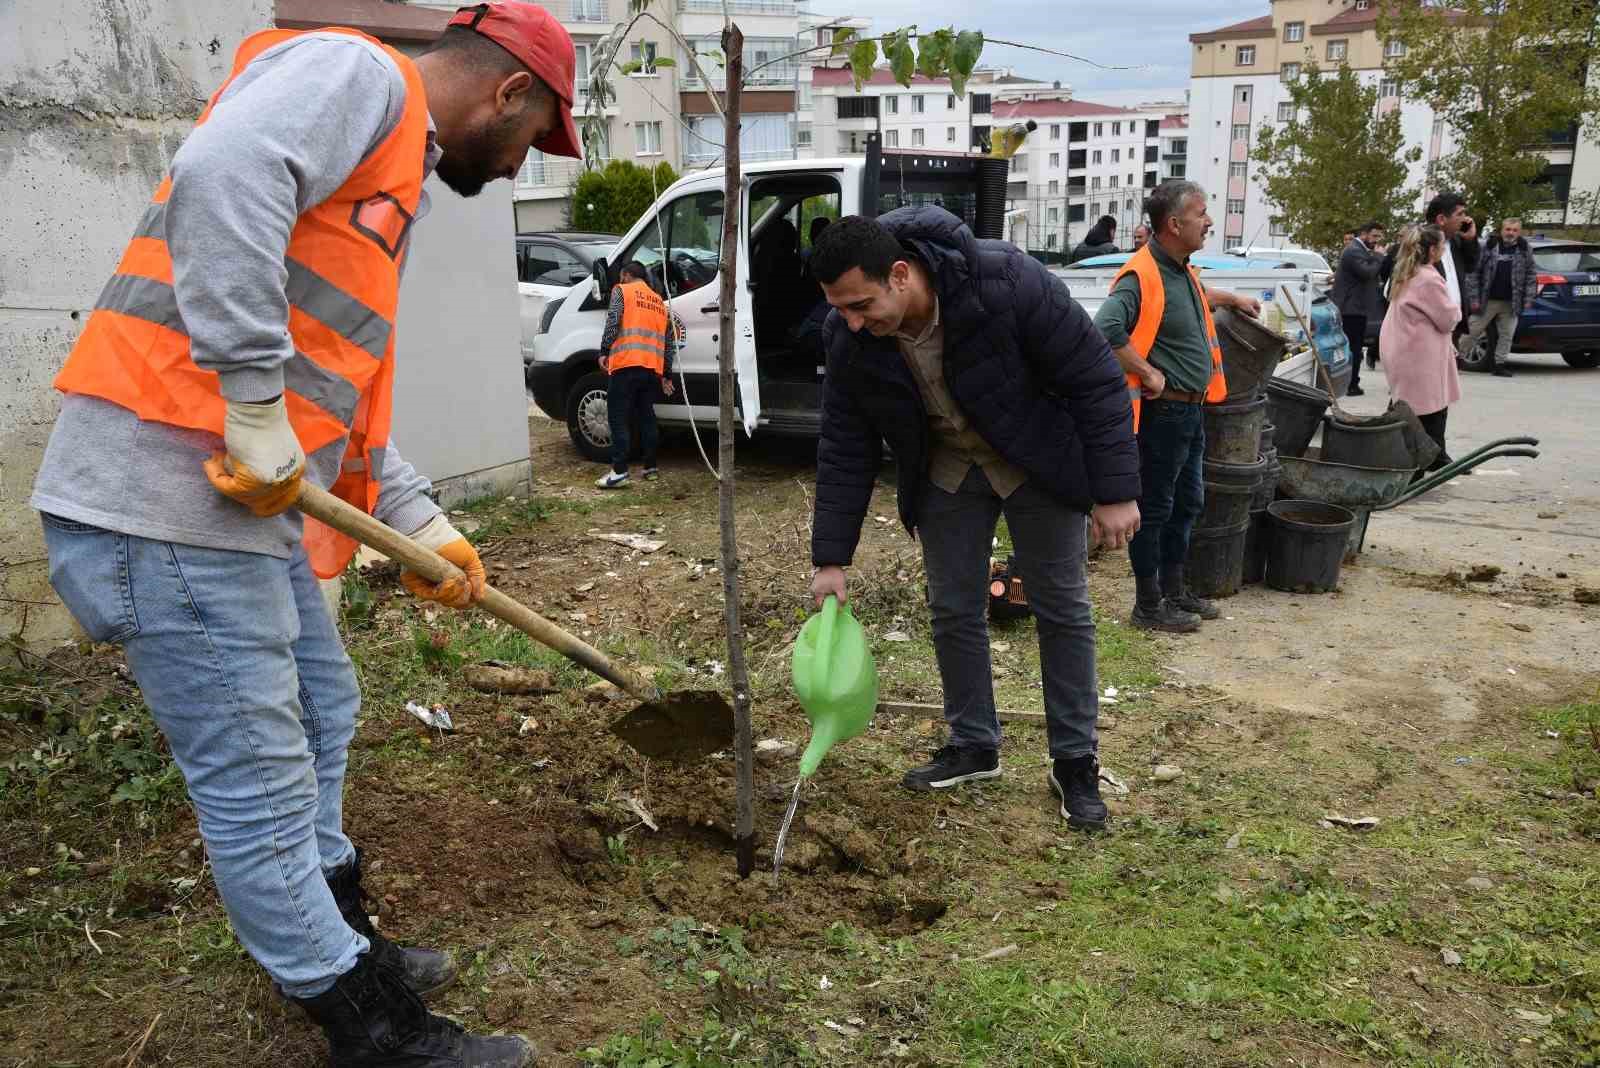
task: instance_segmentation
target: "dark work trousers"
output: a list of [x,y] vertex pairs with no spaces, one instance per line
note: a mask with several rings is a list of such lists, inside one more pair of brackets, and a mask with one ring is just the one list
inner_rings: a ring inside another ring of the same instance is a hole
[[1138,433],[1141,467],[1140,528],[1129,544],[1129,554],[1135,576],[1142,578],[1157,578],[1163,570],[1185,565],[1192,528],[1204,509],[1204,460],[1205,436],[1201,405],[1175,401],[1144,400]]
[[1351,375],[1348,385],[1349,389],[1359,388],[1363,359],[1364,341],[1367,324],[1367,316],[1347,313],[1341,313],[1341,324],[1349,345],[1351,360]]
[[1094,628],[1086,578],[1087,517],[1027,482],[1003,501],[976,464],[953,495],[930,483],[924,488],[917,515],[917,534],[922,544],[935,650],[942,682],[950,745],[997,750],[1002,736],[994,699],[987,616],[991,547],[999,516],[1005,514],[1026,596],[1037,622],[1049,753],[1053,759],[1073,759],[1097,752],[1097,703]]
[[1439,445],[1440,454],[1427,470],[1434,471],[1451,462],[1445,447],[1445,436],[1448,413],[1448,408],[1443,408],[1436,412],[1418,417],[1420,424],[1431,439]]
[[627,472],[631,447],[630,426],[637,420],[640,446],[644,468],[654,468],[657,464],[659,434],[654,406],[660,391],[660,377],[652,369],[635,366],[621,369],[608,377],[607,410],[611,441],[611,460],[613,470],[620,474]]

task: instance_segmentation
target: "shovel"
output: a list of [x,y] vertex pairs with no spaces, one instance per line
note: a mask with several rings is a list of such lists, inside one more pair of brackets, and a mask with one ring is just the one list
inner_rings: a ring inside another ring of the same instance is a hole
[[[642,701],[639,705],[608,728],[643,756],[683,762],[701,759],[731,744],[734,735],[733,710],[725,698],[717,691],[686,691],[664,696],[648,680],[491,586],[477,606]],[[460,570],[444,558],[308,481],[302,481],[296,505],[303,513],[404,565],[434,584],[462,576]]]

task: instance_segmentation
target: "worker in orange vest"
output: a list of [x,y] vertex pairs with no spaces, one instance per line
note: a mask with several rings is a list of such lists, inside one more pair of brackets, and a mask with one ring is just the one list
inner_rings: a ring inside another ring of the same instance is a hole
[[1126,372],[1141,456],[1141,527],[1128,544],[1137,586],[1132,624],[1145,629],[1182,633],[1197,631],[1202,621],[1221,615],[1215,604],[1192,593],[1183,575],[1193,526],[1204,510],[1204,428],[1201,405],[1221,403],[1226,397],[1221,350],[1212,313],[1213,307],[1227,307],[1251,316],[1259,315],[1259,302],[1250,296],[1205,288],[1188,259],[1203,246],[1211,227],[1204,190],[1194,182],[1173,179],[1156,188],[1145,204],[1152,236],[1115,277],[1111,293],[1094,319]]
[[653,405],[659,392],[671,397],[675,391],[670,376],[676,345],[667,305],[649,284],[647,267],[637,261],[629,261],[619,271],[620,284],[613,287],[607,321],[601,337],[600,364],[608,373],[607,408],[611,440],[611,470],[595,482],[600,489],[618,489],[629,480],[630,427],[637,420],[645,480],[658,478],[657,457],[659,434]]
[[435,45],[416,60],[354,30],[267,31],[248,38],[163,179],[56,382],[64,397],[30,501],[42,514],[53,586],[92,640],[118,643],[187,784],[218,891],[240,943],[326,1031],[334,1065],[505,1068],[530,1063],[534,1048],[519,1036],[476,1037],[424,1008],[420,997],[452,980],[457,968],[448,953],[395,946],[369,920],[358,852],[344,832],[341,799],[360,699],[356,677],[316,581],[342,571],[356,545],[293,510],[302,480],[321,485],[451,560],[466,576],[437,586],[410,572],[401,577],[415,596],[461,608],[484,595],[484,569],[478,555],[429,498],[430,484],[397,454],[390,434],[397,302],[413,224],[427,214],[429,174],[465,197],[515,173],[531,149],[581,156],[573,115],[575,46],[555,18],[536,4],[504,2],[459,9]]

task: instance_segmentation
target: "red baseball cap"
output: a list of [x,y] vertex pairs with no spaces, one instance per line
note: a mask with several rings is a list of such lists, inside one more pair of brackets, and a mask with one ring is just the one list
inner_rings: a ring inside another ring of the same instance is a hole
[[543,81],[557,95],[560,126],[533,146],[548,154],[582,159],[582,145],[572,113],[575,78],[575,49],[569,34],[544,7],[522,0],[507,0],[503,2],[487,2],[460,8],[450,20],[449,26],[464,25],[497,43]]

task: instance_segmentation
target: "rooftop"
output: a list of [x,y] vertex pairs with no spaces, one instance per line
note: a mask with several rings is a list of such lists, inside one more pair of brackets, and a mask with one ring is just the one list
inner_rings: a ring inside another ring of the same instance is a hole
[[1139,114],[1135,110],[1109,106],[1082,100],[1032,100],[1028,101],[1001,101],[993,104],[993,113],[996,119],[1045,118],[1076,118],[1133,115]]
[[1271,34],[1273,30],[1273,17],[1269,14],[1252,19],[1228,25],[1214,30],[1189,35],[1191,42],[1203,42],[1237,38],[1252,38]]

